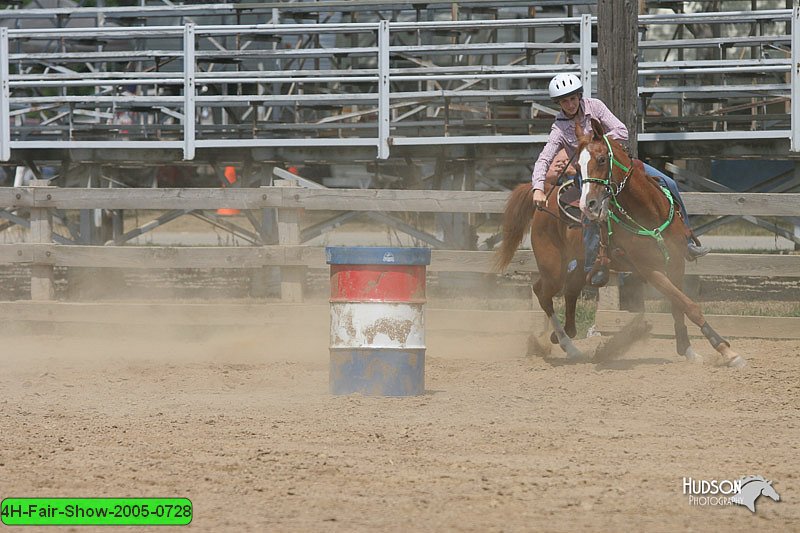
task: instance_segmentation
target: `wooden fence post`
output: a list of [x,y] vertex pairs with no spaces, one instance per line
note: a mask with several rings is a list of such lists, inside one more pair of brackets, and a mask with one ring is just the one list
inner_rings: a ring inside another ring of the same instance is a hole
[[[301,210],[297,208],[278,208],[277,213],[278,245],[300,245],[300,228]],[[286,302],[303,302],[303,287],[306,276],[306,267],[298,266],[283,266],[281,270],[281,301]],[[277,180],[274,185],[278,187],[294,187],[294,184],[286,180]]]
[[[251,275],[250,291],[250,295],[255,298],[264,298],[268,296],[270,292],[270,287],[279,274],[279,270],[276,266],[265,265],[260,268],[254,269]],[[278,244],[277,222],[277,210],[274,208],[264,208],[259,211],[256,211],[252,214],[261,218],[258,220],[260,229],[259,235],[261,245],[274,245]],[[261,176],[261,187],[273,187],[273,166],[268,166],[260,168]]]
[[639,103],[638,94],[638,24],[639,2],[632,0],[599,0],[597,5],[598,21],[598,46],[597,61],[598,95],[615,115],[627,126],[630,151],[633,157],[637,157],[638,151],[637,137],[639,121],[638,110]]
[[608,284],[598,289],[598,296],[597,311],[599,312],[603,310],[612,310],[616,311],[620,309],[620,295],[619,286],[617,282],[617,275],[615,272],[611,277]]
[[[34,262],[31,268],[31,300],[39,301],[54,300],[54,268],[52,264],[38,264]],[[30,215],[30,237],[32,243],[45,244],[51,243],[52,223],[52,216],[47,208],[32,208]],[[50,183],[46,180],[32,180],[30,184],[34,187],[47,187]]]

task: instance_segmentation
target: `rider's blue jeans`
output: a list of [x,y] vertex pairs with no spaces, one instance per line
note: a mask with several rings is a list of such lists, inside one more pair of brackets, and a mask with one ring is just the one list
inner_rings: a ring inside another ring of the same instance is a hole
[[[600,243],[600,228],[598,223],[590,221],[584,217],[583,234],[583,238],[585,254],[585,263],[584,268],[586,272],[590,271],[598,255]],[[648,175],[658,177],[661,185],[666,187],[671,193],[676,202],[677,206],[680,210],[684,220],[688,222],[688,217],[685,206],[679,192],[678,187],[675,181],[664,173],[645,163],[644,166]]]
[[679,192],[678,187],[675,181],[664,173],[645,163],[644,166],[648,175],[658,177],[661,185],[666,187],[670,191],[680,210],[684,221],[688,222],[688,215],[684,204]]

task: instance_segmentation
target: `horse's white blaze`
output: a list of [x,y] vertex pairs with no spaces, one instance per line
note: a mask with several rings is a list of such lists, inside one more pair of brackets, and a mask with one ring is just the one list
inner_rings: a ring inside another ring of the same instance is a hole
[[589,192],[589,182],[584,178],[588,177],[588,164],[591,158],[589,151],[585,149],[583,149],[580,154],[578,159],[581,175],[584,179],[582,185],[581,195],[579,205],[581,211],[586,212],[586,199]]

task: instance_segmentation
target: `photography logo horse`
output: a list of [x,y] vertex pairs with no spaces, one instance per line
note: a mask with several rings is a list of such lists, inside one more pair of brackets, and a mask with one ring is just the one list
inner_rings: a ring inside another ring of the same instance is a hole
[[738,494],[731,497],[730,502],[747,507],[751,512],[755,513],[755,504],[757,499],[763,495],[768,497],[777,502],[780,501],[780,496],[774,488],[771,481],[767,481],[761,476],[748,476],[740,480],[741,487]]

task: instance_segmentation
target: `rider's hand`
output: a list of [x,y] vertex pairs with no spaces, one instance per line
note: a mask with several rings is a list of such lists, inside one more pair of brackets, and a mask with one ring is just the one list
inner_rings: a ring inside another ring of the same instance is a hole
[[547,199],[544,191],[537,189],[533,189],[533,202],[537,207],[541,207],[545,205]]

